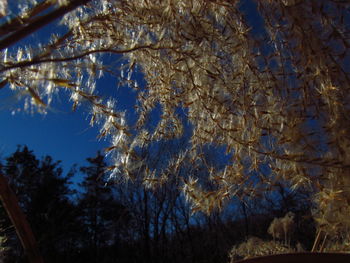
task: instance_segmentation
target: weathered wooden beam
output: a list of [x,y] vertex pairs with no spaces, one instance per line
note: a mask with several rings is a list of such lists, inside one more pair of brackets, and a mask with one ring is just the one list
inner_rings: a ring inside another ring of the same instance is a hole
[[25,217],[20,207],[17,199],[14,193],[8,184],[8,182],[4,175],[0,174],[0,197],[3,205],[10,219],[16,230],[16,232],[20,240],[30,263],[45,263],[39,251],[37,244],[30,226]]

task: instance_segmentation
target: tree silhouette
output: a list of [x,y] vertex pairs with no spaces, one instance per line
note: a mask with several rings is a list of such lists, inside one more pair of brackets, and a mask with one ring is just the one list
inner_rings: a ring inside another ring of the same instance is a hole
[[[350,142],[349,107],[350,68],[349,63],[349,2],[336,0],[232,1],[173,0],[169,1],[54,1],[51,7],[59,9],[77,2],[82,5],[64,16],[60,22],[67,28],[61,36],[54,35],[46,45],[32,45],[4,50],[1,57],[1,86],[27,94],[27,104],[43,112],[59,89],[69,90],[74,109],[85,101],[90,105],[91,123],[101,125],[100,137],[110,137],[111,145],[106,151],[112,156],[111,176],[131,179],[143,161],[137,154],[138,148],[183,135],[185,120],[190,123],[192,129],[187,150],[181,151],[165,169],[179,169],[185,159],[193,163],[202,162],[204,147],[222,147],[231,161],[221,170],[208,164],[208,176],[218,186],[213,190],[205,189],[194,177],[183,181],[183,189],[189,200],[197,207],[210,212],[231,197],[248,198],[279,187],[277,181],[284,180],[293,189],[308,187],[316,191],[313,200],[318,208],[315,218],[319,224],[319,230],[338,238],[341,243],[349,239],[350,179],[349,146]],[[116,98],[104,100],[95,94],[96,80],[104,74],[118,75],[120,82],[137,91],[138,99],[136,107],[138,118],[135,127],[128,123],[123,112],[116,111]],[[119,68],[107,64],[103,54],[121,55],[125,63]],[[155,130],[148,129],[146,121],[158,108],[161,112]],[[30,6],[18,17],[30,25],[37,21],[27,18],[40,4]],[[133,77],[141,73],[147,83],[141,86]],[[164,176],[147,181],[157,184]],[[151,174],[144,172],[146,179]]]
[[118,223],[128,216],[127,208],[120,204],[115,198],[110,184],[107,183],[105,170],[107,166],[104,160],[104,156],[99,153],[93,158],[88,158],[89,166],[81,167],[80,170],[86,175],[80,186],[83,192],[78,201],[78,207],[81,211],[80,216],[86,228],[86,235],[83,239],[84,244],[83,245],[86,249],[86,259],[90,262],[103,262],[103,258],[107,258],[111,255],[106,255],[102,250],[109,246],[116,245],[119,239],[118,233],[121,231],[118,228],[126,227]]
[[[59,166],[59,162],[53,162],[52,158],[47,156],[40,161],[36,159],[35,155],[26,146],[18,148],[11,156],[7,158],[4,167],[4,173],[16,195],[23,212],[24,212],[32,228],[44,258],[52,262],[61,262],[64,258],[63,251],[71,249],[76,245],[74,237],[79,229],[79,225],[77,221],[75,209],[68,197],[72,192],[69,188],[69,181],[72,174],[65,176],[62,175],[62,170]],[[23,258],[23,253],[18,244],[18,240],[9,222],[3,222],[1,227],[9,231],[6,235],[9,240],[9,245],[11,248],[11,253],[8,257],[9,262],[17,262],[16,259]]]

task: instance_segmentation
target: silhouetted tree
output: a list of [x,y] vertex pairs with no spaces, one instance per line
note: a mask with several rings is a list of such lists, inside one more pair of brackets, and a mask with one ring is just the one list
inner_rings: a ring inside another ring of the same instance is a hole
[[[85,234],[83,237],[83,246],[85,250],[85,255],[81,255],[91,262],[111,262],[113,258],[111,254],[118,250],[119,241],[122,240],[122,230],[118,228],[126,227],[121,223],[127,223],[126,219],[129,215],[127,209],[116,200],[111,187],[106,178],[106,164],[104,160],[104,156],[98,153],[96,157],[87,159],[89,166],[80,167],[80,171],[85,175],[83,182],[79,184],[83,191],[78,200],[78,207],[80,211],[80,216],[85,228]],[[113,247],[115,251],[107,252],[109,247]]]
[[[44,258],[50,262],[60,262],[67,258],[65,254],[67,250],[71,250],[76,244],[76,236],[79,226],[74,206],[69,198],[72,191],[69,187],[72,172],[63,177],[59,162],[54,162],[50,156],[46,156],[42,160],[38,160],[33,153],[26,146],[17,148],[15,153],[8,157],[4,166],[3,171],[16,195],[20,205],[26,216],[32,228]],[[23,260],[23,254],[14,231],[10,226],[9,220],[2,227],[9,230],[5,232],[9,240],[7,244],[11,247],[11,252],[7,258],[8,262],[18,262]],[[3,208],[0,212],[4,215]]]

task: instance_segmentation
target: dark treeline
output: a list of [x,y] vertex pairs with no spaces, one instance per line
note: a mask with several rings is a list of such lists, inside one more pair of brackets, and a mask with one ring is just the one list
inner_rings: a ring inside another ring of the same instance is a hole
[[[50,263],[59,262],[102,262],[228,262],[228,253],[231,247],[242,242],[252,235],[265,239],[271,239],[266,230],[273,218],[282,216],[290,210],[296,214],[296,223],[291,242],[299,242],[308,250],[312,244],[314,233],[314,226],[310,212],[312,207],[308,199],[309,192],[291,191],[281,183],[278,190],[254,200],[232,200],[223,211],[206,215],[200,212],[192,215],[191,208],[181,193],[179,177],[175,176],[156,189],[147,189],[137,177],[131,182],[117,184],[107,178],[105,161],[101,153],[87,159],[88,165],[77,169],[76,167],[66,174],[61,170],[60,163],[47,156],[39,160],[27,147],[19,147],[14,153],[2,161],[1,171],[8,179],[32,228],[45,261]],[[0,236],[7,238],[3,245],[6,249],[2,256],[3,262],[27,262],[15,231],[1,205],[0,210]],[[152,151],[152,156],[144,155],[149,167],[161,167],[172,147],[161,145]],[[202,171],[190,168],[179,172],[200,175]],[[79,176],[83,176],[78,186],[71,181]],[[142,172],[142,167],[137,168]]]

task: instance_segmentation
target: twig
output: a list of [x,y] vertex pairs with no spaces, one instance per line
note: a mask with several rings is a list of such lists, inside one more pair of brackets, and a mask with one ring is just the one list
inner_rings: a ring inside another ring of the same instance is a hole
[[317,248],[319,245],[321,237],[321,234],[322,230],[319,230],[315,239],[311,252],[315,252],[317,249]]

